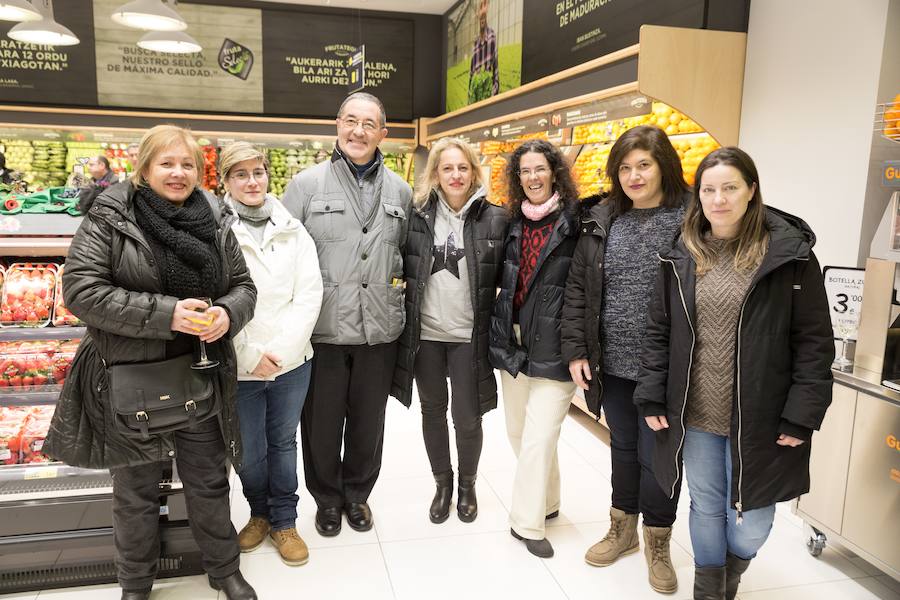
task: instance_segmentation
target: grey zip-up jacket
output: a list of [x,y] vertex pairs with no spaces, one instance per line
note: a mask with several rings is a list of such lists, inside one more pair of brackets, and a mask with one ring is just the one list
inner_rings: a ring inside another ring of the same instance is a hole
[[[412,191],[407,183],[383,165],[382,155],[378,151],[375,164],[358,180],[350,163],[336,146],[331,159],[295,175],[281,200],[289,212],[301,221],[316,245],[324,289],[321,311],[312,335],[312,342],[340,345],[380,344],[396,341],[405,326],[403,256],[412,201]],[[369,205],[374,208],[365,215],[363,207]]]

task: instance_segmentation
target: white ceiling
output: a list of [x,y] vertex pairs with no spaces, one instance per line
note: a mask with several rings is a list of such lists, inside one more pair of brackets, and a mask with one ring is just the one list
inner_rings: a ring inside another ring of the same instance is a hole
[[458,0],[266,0],[272,2],[299,5],[340,8],[389,11],[426,14],[443,14]]

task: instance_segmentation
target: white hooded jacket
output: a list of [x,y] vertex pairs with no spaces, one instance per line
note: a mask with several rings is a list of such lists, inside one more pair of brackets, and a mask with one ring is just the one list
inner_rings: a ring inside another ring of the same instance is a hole
[[[267,194],[267,199],[273,203],[273,211],[260,246],[242,221],[237,220],[232,227],[258,292],[255,316],[233,340],[236,353],[239,380],[262,380],[252,373],[266,351],[281,358],[282,371],[266,379],[271,380],[300,366],[312,358],[313,351],[310,339],[321,308],[323,289],[316,248],[312,239],[299,220],[293,218],[276,197]],[[226,195],[225,202],[233,206],[235,200]]]

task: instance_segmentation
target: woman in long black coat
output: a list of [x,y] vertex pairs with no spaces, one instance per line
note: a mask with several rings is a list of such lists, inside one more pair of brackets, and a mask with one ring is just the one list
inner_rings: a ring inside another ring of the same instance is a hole
[[707,600],[735,599],[741,576],[769,535],[777,502],[793,499],[809,490],[810,439],[820,426],[831,400],[834,347],[822,273],[812,250],[816,238],[804,220],[763,205],[756,168],[749,156],[737,148],[723,148],[710,153],[698,167],[693,197],[686,214],[681,237],[670,251],[660,253],[661,266],[649,318],[635,400],[648,425],[656,432],[655,473],[662,488],[673,494],[685,468],[691,500],[690,530],[695,562],[695,599]]

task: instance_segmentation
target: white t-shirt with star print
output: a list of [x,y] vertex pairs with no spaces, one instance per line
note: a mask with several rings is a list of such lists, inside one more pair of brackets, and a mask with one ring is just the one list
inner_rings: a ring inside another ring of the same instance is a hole
[[474,323],[474,316],[471,299],[468,268],[464,250],[464,224],[467,212],[480,193],[476,192],[458,213],[453,212],[439,192],[434,225],[435,234],[430,275],[427,280],[420,310],[421,340],[460,343],[470,342]]

